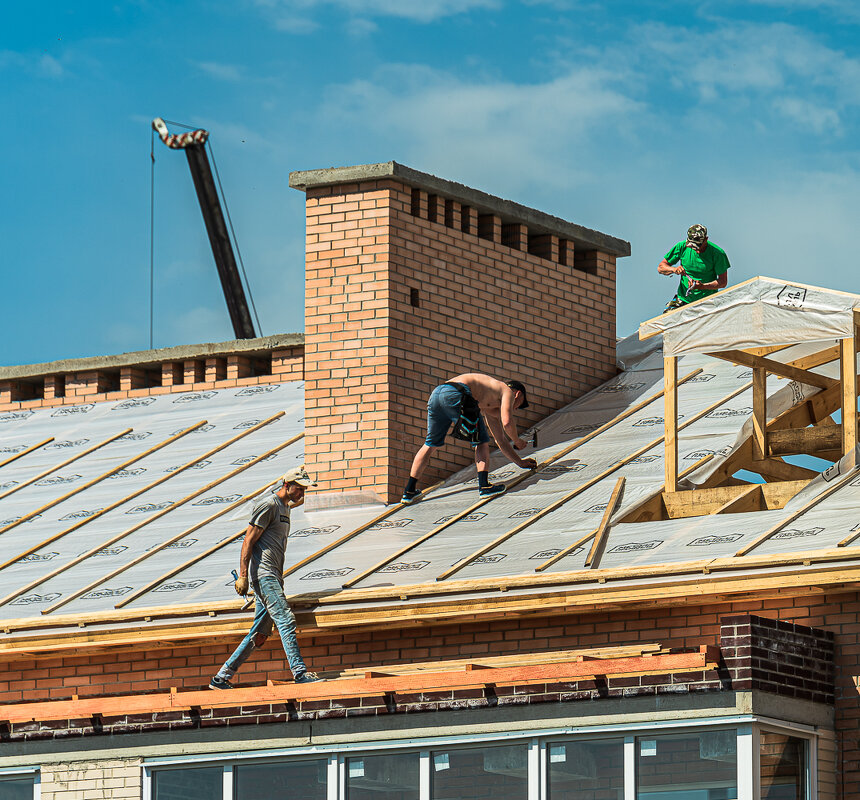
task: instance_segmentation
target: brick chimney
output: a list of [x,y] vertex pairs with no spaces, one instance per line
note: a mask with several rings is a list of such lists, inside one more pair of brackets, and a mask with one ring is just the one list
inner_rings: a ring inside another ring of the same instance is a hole
[[[426,434],[426,397],[436,385],[459,373],[473,371],[522,380],[529,392],[530,408],[516,417],[521,430],[615,375],[615,257],[630,255],[629,243],[488,194],[390,162],[381,164],[291,173],[289,185],[306,192],[306,312],[305,345],[306,460],[321,481],[316,501],[324,505],[325,493],[357,493],[351,499],[398,501],[414,454]],[[433,482],[472,462],[471,447],[453,440],[433,457],[424,481]]]

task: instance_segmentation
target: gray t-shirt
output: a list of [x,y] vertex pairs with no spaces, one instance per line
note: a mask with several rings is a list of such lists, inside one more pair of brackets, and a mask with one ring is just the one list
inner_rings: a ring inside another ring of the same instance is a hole
[[250,575],[252,582],[256,584],[259,577],[266,576],[274,576],[283,584],[283,568],[286,545],[290,527],[290,509],[274,493],[255,504],[249,523],[264,529],[253,548],[250,563]]

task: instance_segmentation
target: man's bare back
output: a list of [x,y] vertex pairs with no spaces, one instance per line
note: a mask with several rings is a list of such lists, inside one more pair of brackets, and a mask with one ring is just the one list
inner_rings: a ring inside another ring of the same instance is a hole
[[514,392],[504,382],[481,373],[465,373],[453,378],[449,382],[461,383],[467,386],[484,414],[488,414],[500,418],[503,399],[508,396],[513,399]]

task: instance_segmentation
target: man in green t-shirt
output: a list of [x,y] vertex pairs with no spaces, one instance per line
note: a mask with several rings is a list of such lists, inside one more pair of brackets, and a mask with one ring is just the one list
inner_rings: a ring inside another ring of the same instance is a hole
[[676,294],[667,304],[664,313],[713,294],[727,285],[727,271],[730,266],[726,253],[718,246],[709,242],[707,228],[703,225],[697,224],[688,228],[686,241],[678,242],[665,256],[656,269],[662,275],[681,275],[681,280]]

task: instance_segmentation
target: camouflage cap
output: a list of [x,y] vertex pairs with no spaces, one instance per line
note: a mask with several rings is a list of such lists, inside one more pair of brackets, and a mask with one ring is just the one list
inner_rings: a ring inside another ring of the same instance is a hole
[[699,244],[705,241],[709,235],[707,229],[704,225],[698,224],[694,224],[688,228],[687,235],[687,241],[691,243]]

